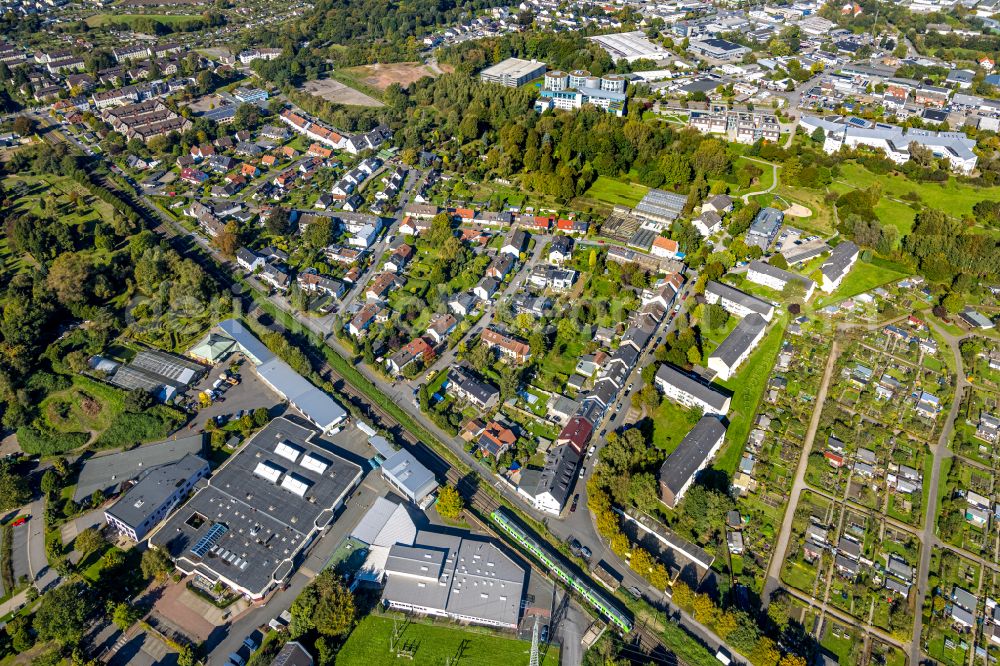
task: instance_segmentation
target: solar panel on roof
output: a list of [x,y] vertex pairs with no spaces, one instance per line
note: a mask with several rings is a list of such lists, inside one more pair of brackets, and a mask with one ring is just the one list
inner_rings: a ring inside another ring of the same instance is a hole
[[228,530],[227,526],[221,523],[215,523],[203,537],[197,542],[195,546],[191,548],[191,552],[198,557],[203,557],[209,551]]

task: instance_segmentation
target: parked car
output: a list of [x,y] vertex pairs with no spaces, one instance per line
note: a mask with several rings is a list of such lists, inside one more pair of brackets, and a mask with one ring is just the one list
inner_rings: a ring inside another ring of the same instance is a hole
[[543,625],[540,632],[540,641],[547,644],[549,637],[549,625]]
[[571,513],[576,511],[578,507],[579,498],[579,494],[576,494],[573,498],[571,505],[570,510]]

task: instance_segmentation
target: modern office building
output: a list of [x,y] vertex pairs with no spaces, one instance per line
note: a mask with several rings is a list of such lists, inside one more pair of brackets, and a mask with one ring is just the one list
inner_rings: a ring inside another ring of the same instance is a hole
[[727,40],[719,38],[712,38],[708,39],[690,41],[687,51],[698,56],[727,62],[741,59],[747,54],[751,52],[749,48]]
[[975,152],[976,141],[962,132],[938,132],[915,128],[905,128],[884,123],[877,123],[853,117],[832,116],[822,117],[803,115],[798,122],[808,135],[818,128],[823,129],[825,136],[823,148],[827,154],[838,152],[842,147],[851,148],[863,146],[882,150],[888,159],[899,164],[909,161],[913,144],[930,150],[935,157],[947,159],[952,170],[965,174],[971,174],[975,169],[979,158]]
[[535,111],[542,112],[552,109],[571,110],[580,108],[586,104],[590,104],[621,118],[625,114],[626,97],[624,93],[614,92],[593,88],[567,89],[553,90],[546,88],[540,91],[540,96],[535,103]]
[[178,461],[148,469],[124,495],[104,513],[107,523],[132,541],[140,542],[185,498],[198,480],[208,476],[210,469],[208,462],[197,455],[189,454]]
[[784,212],[771,207],[765,207],[759,211],[747,232],[745,241],[748,246],[758,246],[762,251],[767,252],[780,231],[784,218]]

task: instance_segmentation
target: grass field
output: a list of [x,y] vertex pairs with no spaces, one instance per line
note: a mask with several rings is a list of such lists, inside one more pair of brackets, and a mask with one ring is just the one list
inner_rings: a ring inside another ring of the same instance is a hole
[[734,393],[728,415],[730,423],[726,433],[726,440],[721,453],[713,466],[731,475],[735,472],[754,420],[756,410],[766,388],[768,379],[777,357],[787,322],[782,316],[772,327],[756,350],[735,377],[720,384]]
[[862,261],[858,261],[837,289],[828,296],[822,297],[816,300],[815,307],[819,308],[871,290],[879,286],[899,280],[909,274],[884,266],[880,266]]
[[[852,665],[856,663],[855,649],[857,642],[849,635],[834,636],[832,631],[828,628],[821,642],[822,647],[834,654],[838,657],[839,664],[846,666]],[[841,630],[847,632],[846,628],[840,627]]]
[[781,579],[789,585],[800,590],[811,593],[813,587],[816,579],[816,569],[812,567],[796,562],[788,562],[783,569],[781,573]]
[[761,169],[763,173],[759,177],[757,182],[751,183],[748,187],[741,189],[737,189],[731,192],[731,196],[737,196],[751,192],[758,192],[766,190],[771,187],[774,182],[775,170],[771,165],[763,163],[743,157],[741,157],[734,161],[733,171],[737,171],[747,164],[751,164]]
[[631,207],[635,206],[650,189],[640,184],[625,182],[602,176],[598,178],[585,193],[584,197],[611,205],[625,205]]
[[52,429],[62,433],[79,432],[101,432],[110,426],[112,420],[123,408],[123,394],[117,390],[76,374],[73,378],[73,387],[52,393],[41,402],[40,409],[43,418]]
[[88,27],[99,27],[111,24],[124,24],[131,27],[139,21],[149,19],[165,25],[181,25],[203,20],[200,16],[180,14],[99,14],[86,18]]
[[[893,202],[894,199],[906,200],[908,195],[916,194],[924,205],[940,209],[955,217],[971,215],[973,205],[983,200],[1000,201],[1000,188],[981,188],[959,182],[953,178],[944,183],[920,183],[912,181],[901,175],[875,175],[860,165],[852,163],[844,163],[841,168],[841,174],[831,188],[836,191],[843,192],[850,189],[865,188],[876,182],[881,183],[883,194],[881,206],[886,203],[908,208],[907,203]],[[882,221],[896,225],[899,219],[886,219]],[[877,209],[881,216],[884,211]]]
[[686,409],[670,400],[665,398],[660,405],[650,416],[653,422],[653,432],[652,441],[653,445],[669,454],[673,452],[683,438],[693,427],[698,420],[696,411]]
[[812,215],[808,217],[801,217],[789,218],[787,224],[806,231],[825,236],[831,235],[834,231],[834,224],[832,216],[832,206],[824,201],[825,192],[798,187],[793,187],[780,182],[774,193],[785,204],[798,203],[812,210]]
[[[389,646],[393,631],[392,618],[369,615],[353,631],[337,656],[337,666],[367,666],[392,663],[432,664],[457,663],[467,666],[527,663],[531,643],[492,633],[467,630],[446,624],[430,625],[411,622],[405,625],[397,641],[397,650],[409,645],[413,647],[412,660],[402,660],[391,651]],[[540,663],[550,666],[558,666],[558,649],[553,647],[545,651]],[[403,628],[405,620],[399,620],[397,625]]]
[[[39,176],[25,174],[8,176],[2,180],[3,189],[11,196],[16,197],[12,209],[40,216],[51,213],[68,225],[90,224],[102,219],[110,219],[114,211],[109,205],[93,196],[84,188],[67,177],[49,175]],[[77,197],[76,203],[71,200],[72,195]]]

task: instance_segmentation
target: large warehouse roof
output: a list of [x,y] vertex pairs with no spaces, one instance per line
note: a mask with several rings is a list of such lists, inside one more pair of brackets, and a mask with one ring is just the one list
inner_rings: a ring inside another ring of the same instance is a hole
[[262,365],[276,356],[262,343],[237,319],[228,319],[219,323],[218,328],[237,343],[241,352],[247,356],[257,365]]
[[291,368],[287,363],[277,358],[273,358],[269,361],[257,367],[257,372],[262,379],[314,424],[326,432],[344,420],[348,413],[330,396],[313,385]]
[[273,583],[285,579],[293,571],[296,556],[314,534],[322,530],[333,520],[336,510],[361,477],[361,467],[338,456],[315,440],[316,431],[279,417],[255,434],[238,453],[231,457],[214,475],[149,541],[156,547],[165,548],[184,572],[197,571],[212,580],[222,579],[232,586],[256,598],[265,593]]
[[386,567],[388,578],[382,599],[401,605],[444,612],[453,618],[486,624],[513,627],[518,623],[526,571],[492,543],[450,534],[420,531],[413,546],[397,544],[391,548]]

